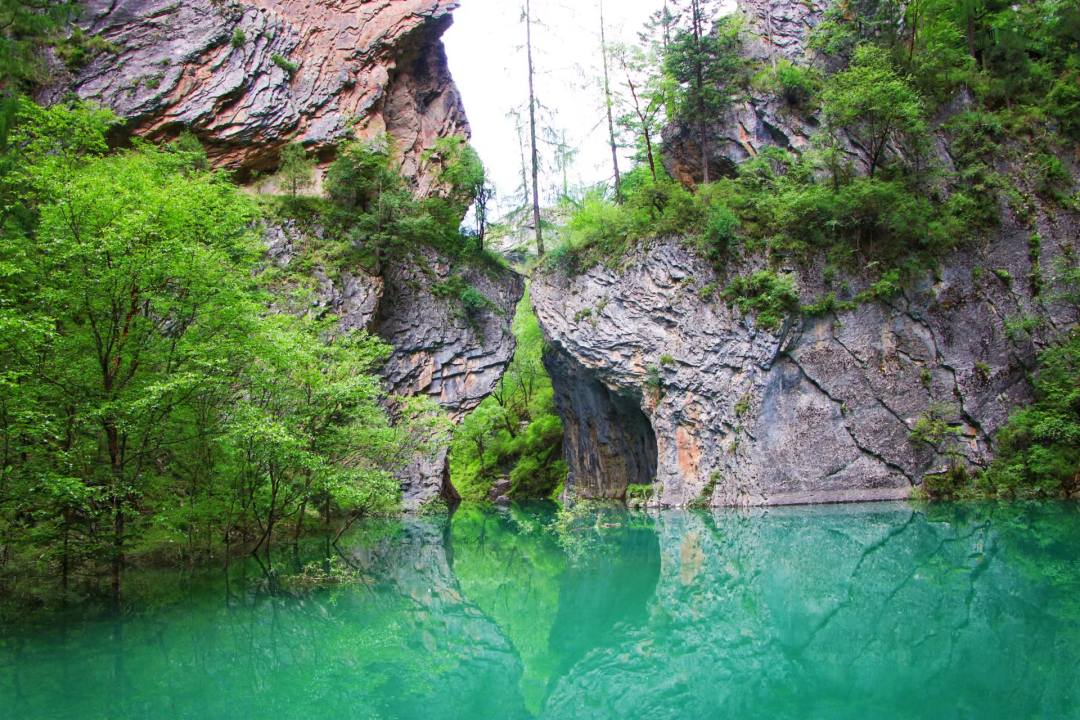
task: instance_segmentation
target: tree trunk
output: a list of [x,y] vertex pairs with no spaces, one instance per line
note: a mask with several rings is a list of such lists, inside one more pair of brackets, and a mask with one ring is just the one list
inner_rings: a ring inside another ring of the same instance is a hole
[[606,42],[606,34],[602,0],[599,1],[600,14],[600,33],[603,64],[606,109],[609,128],[609,135],[614,171],[614,182],[616,202],[622,204],[621,180],[613,116],[612,100]]
[[119,431],[118,426],[110,419],[106,419],[105,424],[105,430],[113,477],[113,485],[111,495],[113,515],[113,547],[111,567],[112,572],[111,587],[114,601],[119,601],[121,594],[123,558],[123,538],[125,523],[123,508],[122,465]]
[[710,173],[706,135],[706,128],[704,94],[705,81],[702,54],[702,41],[703,31],[700,4],[699,0],[692,0],[692,20],[695,43],[695,69],[698,111],[699,139],[702,160],[703,184],[710,184]]
[[971,7],[968,14],[967,33],[968,38],[969,52],[972,58],[978,60],[975,45],[975,11],[973,7]]
[[531,0],[526,0],[527,49],[529,81],[529,99],[532,166],[532,178],[533,210],[538,256],[542,258],[545,254],[542,229],[538,182],[539,182],[539,160],[537,142],[536,104],[534,82],[534,69],[531,36]]
[[647,156],[652,177],[655,183],[657,180],[657,175],[650,131],[649,126],[648,115],[641,110],[640,100],[637,95],[635,86],[628,73],[627,79],[627,83],[631,93],[636,113],[641,123],[647,151]]

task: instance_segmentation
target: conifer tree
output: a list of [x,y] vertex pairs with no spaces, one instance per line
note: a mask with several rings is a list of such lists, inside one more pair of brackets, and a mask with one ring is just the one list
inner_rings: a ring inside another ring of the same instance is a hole
[[674,31],[665,54],[665,70],[676,87],[673,103],[674,116],[697,130],[704,184],[711,182],[709,162],[708,124],[718,119],[730,104],[729,88],[738,67],[738,33],[730,22],[715,22],[720,7],[718,0],[672,0],[676,7]]

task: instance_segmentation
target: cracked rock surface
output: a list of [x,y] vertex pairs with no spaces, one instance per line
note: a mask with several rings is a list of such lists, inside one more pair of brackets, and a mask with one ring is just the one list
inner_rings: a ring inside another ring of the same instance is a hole
[[[452,263],[431,248],[417,245],[412,254],[390,263],[376,276],[358,268],[315,271],[317,287],[310,300],[314,311],[338,317],[341,329],[371,331],[394,348],[384,371],[390,393],[398,397],[430,396],[457,424],[493,391],[515,355],[516,341],[511,328],[517,305],[524,293],[524,279],[513,271]],[[418,453],[400,477],[408,510],[438,498],[458,499],[450,482],[448,465],[449,437],[430,454]],[[292,262],[297,248],[305,242],[304,232],[291,222],[268,227],[263,234],[270,259],[281,268]],[[459,276],[490,302],[468,318],[458,301],[436,297],[432,287],[454,275]]]
[[[767,330],[718,299],[710,287],[726,287],[733,276],[757,270],[754,257],[718,271],[677,240],[664,241],[632,252],[618,269],[595,267],[576,277],[552,272],[537,275],[530,295],[550,348],[546,359],[567,433],[568,487],[585,496],[622,497],[628,485],[657,481],[660,491],[657,504],[682,507],[702,497],[715,506],[752,506],[902,499],[927,476],[946,472],[959,458],[970,467],[986,466],[992,458],[994,433],[1006,422],[1010,409],[1033,399],[1030,379],[1039,349],[1076,322],[1073,308],[1053,302],[1053,289],[1035,296],[1025,279],[1037,273],[1052,279],[1056,258],[1077,250],[1077,219],[1065,213],[1038,218],[1043,253],[1032,266],[1028,242],[1031,231],[1006,214],[1001,231],[986,244],[959,250],[944,258],[937,276],[929,273],[890,299],[860,305],[853,311],[808,316],[793,312],[781,329]],[[823,285],[821,268],[814,265],[792,269],[805,304],[837,290]],[[948,428],[938,442],[927,442],[912,435],[923,418],[936,418]],[[1008,332],[1009,321],[1024,316],[1042,319],[1042,329],[1029,333]],[[851,277],[836,297],[846,301],[867,286],[869,278]]]
[[87,0],[80,24],[86,32],[116,45],[120,51],[100,54],[92,63],[45,93],[41,100],[57,100],[70,92],[113,109],[125,122],[126,132],[158,140],[174,137],[185,127],[199,135],[216,166],[240,171],[240,177],[276,167],[281,146],[297,140],[323,161],[332,159],[336,145],[353,134],[366,139],[386,133],[394,138],[407,176],[418,176],[420,155],[440,137],[470,133],[463,106],[448,69],[441,36],[452,21],[453,0],[184,0]]

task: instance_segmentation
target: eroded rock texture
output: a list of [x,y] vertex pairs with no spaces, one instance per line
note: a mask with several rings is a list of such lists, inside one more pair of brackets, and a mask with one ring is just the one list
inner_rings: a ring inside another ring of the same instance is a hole
[[43,99],[58,98],[69,92],[109,107],[126,120],[125,131],[155,139],[171,138],[187,127],[203,140],[215,164],[247,173],[276,167],[281,146],[297,140],[324,160],[332,158],[336,145],[349,136],[374,137],[384,133],[394,137],[407,176],[417,176],[420,154],[442,136],[469,134],[461,99],[450,75],[441,39],[457,3],[452,0],[174,0],[88,0],[80,23],[85,30],[120,47],[119,53],[105,53]]
[[[456,424],[477,407],[495,388],[513,358],[517,343],[511,328],[516,308],[524,293],[524,280],[512,271],[468,264],[454,264],[429,247],[418,246],[411,254],[388,263],[377,276],[359,268],[316,270],[317,289],[310,297],[313,311],[338,316],[341,328],[371,331],[392,345],[393,353],[385,368],[388,390],[397,397],[431,397]],[[411,508],[440,497],[453,501],[459,499],[449,480],[448,463],[449,438],[430,454],[418,453],[401,478],[406,507]],[[305,233],[322,233],[321,228],[301,229],[294,223],[269,226],[264,236],[270,258],[281,268],[293,262],[297,248],[306,243]],[[457,275],[483,295],[491,303],[469,315],[458,300],[433,295],[435,285]]]
[[[1006,221],[999,235],[985,246],[958,251],[943,260],[937,278],[931,273],[889,300],[860,305],[853,311],[811,316],[792,314],[781,329],[767,330],[716,298],[712,288],[727,286],[733,276],[758,270],[752,258],[718,273],[686,246],[672,240],[639,250],[618,271],[597,267],[573,278],[553,272],[536,277],[531,292],[537,316],[551,345],[548,362],[567,433],[570,486],[585,495],[615,496],[640,479],[627,439],[645,437],[636,424],[646,417],[656,440],[656,476],[662,505],[687,505],[703,495],[714,505],[767,505],[905,498],[926,476],[945,472],[959,456],[972,466],[985,466],[991,460],[993,436],[1014,406],[1031,400],[1030,372],[1035,369],[1038,349],[1056,333],[1075,324],[1075,309],[1052,301],[1053,289],[1034,295],[1028,277],[1053,278],[1056,258],[1077,249],[1077,218],[1062,213],[1040,216],[1041,255],[1033,266],[1029,258],[1031,230],[1005,215]],[[821,266],[793,268],[805,303],[838,289],[824,287]],[[928,418],[949,429],[931,443],[915,439],[912,434]],[[1041,318],[1045,326],[1033,335],[1006,329],[1019,317]],[[854,277],[836,293],[840,300],[849,299],[866,287],[867,279]]]

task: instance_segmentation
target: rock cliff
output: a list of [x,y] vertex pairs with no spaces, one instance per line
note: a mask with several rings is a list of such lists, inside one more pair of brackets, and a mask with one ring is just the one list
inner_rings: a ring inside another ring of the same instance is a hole
[[416,176],[420,154],[440,137],[470,132],[461,100],[449,72],[440,37],[452,21],[453,0],[189,0],[87,0],[80,25],[88,33],[114,44],[116,52],[105,52],[43,94],[46,101],[72,93],[110,108],[125,120],[124,132],[158,140],[173,137],[186,128],[202,139],[215,165],[238,171],[240,179],[277,167],[281,146],[297,140],[323,161],[332,159],[337,145],[348,136],[373,137],[384,133],[395,139],[405,175]]
[[[595,268],[579,276],[543,274],[533,282],[532,296],[537,316],[552,346],[546,359],[567,433],[568,486],[589,496],[622,497],[628,484],[659,483],[661,504],[680,506],[699,500],[716,505],[766,505],[906,498],[926,475],[946,472],[958,454],[979,467],[990,460],[993,436],[1013,407],[1032,398],[1028,374],[1035,366],[1038,338],[1009,333],[1009,318],[1044,316],[1051,331],[1075,322],[1073,309],[1045,303],[1010,278],[1030,277],[1028,230],[1015,224],[985,249],[958,252],[944,261],[938,278],[930,274],[889,301],[860,305],[857,310],[814,316],[791,315],[780,330],[765,330],[727,305],[698,295],[709,286],[728,280],[676,240],[637,250],[624,269]],[[1077,247],[1077,219],[1062,215],[1039,226],[1045,241],[1040,267],[1049,276],[1057,254]],[[951,428],[936,445],[912,439],[920,419],[938,417]],[[819,268],[793,269],[808,297],[823,296]],[[747,268],[727,268],[732,277]]]
[[[516,347],[512,326],[515,310],[524,293],[524,279],[511,271],[461,263],[455,264],[429,247],[418,246],[411,254],[390,262],[376,275],[359,268],[320,269],[315,272],[317,287],[310,300],[314,312],[338,316],[342,329],[361,329],[379,336],[393,346],[393,354],[384,369],[389,391],[397,397],[430,396],[456,424],[477,407],[496,387],[513,358]],[[450,481],[448,463],[449,438],[444,440],[429,454],[418,453],[401,477],[406,507],[411,509],[440,497],[452,501],[459,499]],[[271,259],[281,267],[287,267],[307,241],[307,233],[322,233],[321,228],[301,228],[294,222],[270,225],[264,235]],[[490,304],[467,315],[458,301],[435,296],[436,286],[456,275],[483,295]]]
[[[1001,226],[983,241],[966,243],[889,299],[861,303],[856,309],[813,315],[793,311],[779,329],[767,329],[716,298],[715,289],[766,267],[764,258],[751,253],[718,269],[698,256],[689,243],[670,240],[636,248],[614,268],[596,267],[576,277],[552,270],[537,276],[531,293],[538,319],[551,345],[546,359],[567,433],[568,487],[585,496],[623,497],[629,484],[658,483],[657,504],[768,505],[877,500],[906,497],[928,477],[947,472],[955,463],[984,468],[993,457],[993,438],[1013,408],[1032,399],[1031,377],[1039,348],[1076,323],[1076,308],[1052,300],[1060,293],[1043,282],[1055,278],[1057,262],[1077,253],[1077,214],[1043,206],[1034,187],[1025,187],[1022,157],[1013,168],[999,160],[998,172],[1009,175],[1029,204],[1020,214],[1005,198],[1000,201]],[[731,140],[717,145],[715,162],[734,164],[769,144],[800,149],[817,125],[813,117],[786,112],[783,130],[769,123],[780,100],[750,97],[714,126],[716,137]],[[869,287],[872,279],[856,270],[831,287],[824,282],[824,258],[778,269],[795,277],[803,303],[812,303],[841,287],[836,299],[848,301]],[[792,27],[805,27],[820,17],[821,4],[774,2],[743,2],[745,12],[772,6],[775,17],[801,17]],[[938,164],[953,168],[940,116],[933,125]],[[691,181],[699,169],[678,164],[694,151],[673,155],[676,171]],[[801,33],[785,29],[783,51],[799,52]],[[962,96],[940,113],[944,118],[964,105]],[[771,47],[766,38],[748,43],[750,47]]]

